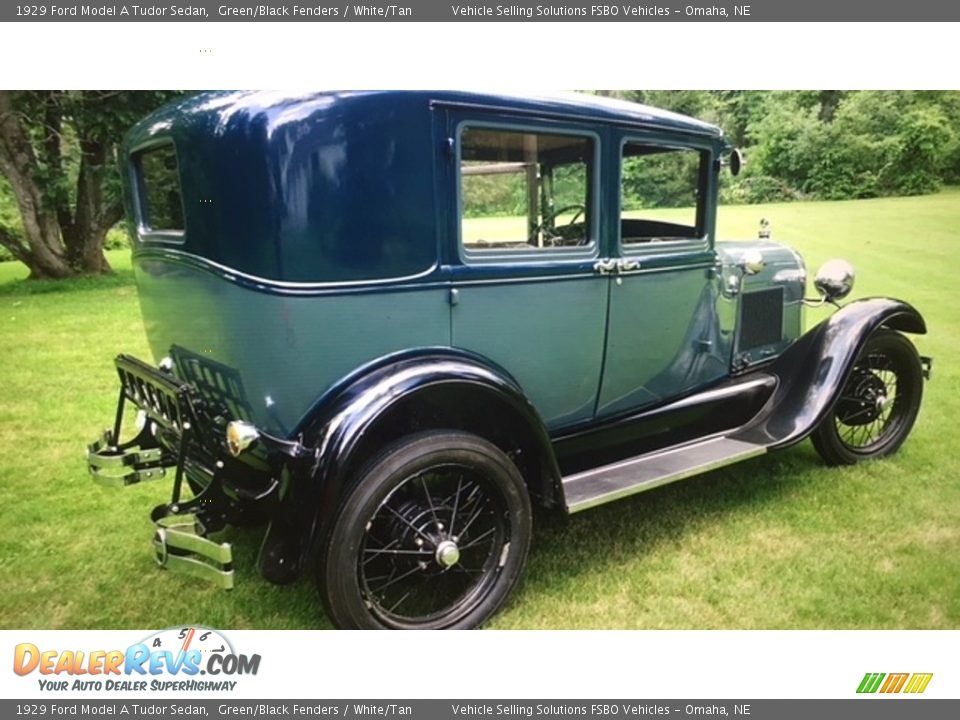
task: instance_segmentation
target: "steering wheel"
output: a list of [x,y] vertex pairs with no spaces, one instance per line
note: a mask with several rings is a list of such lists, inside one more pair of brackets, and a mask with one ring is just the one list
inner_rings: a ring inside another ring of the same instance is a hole
[[[573,216],[565,227],[573,226],[581,217],[585,215],[587,209],[585,204],[572,204],[561,208],[553,212],[550,217],[550,220],[554,220],[558,217],[572,211],[575,211]],[[581,238],[568,238],[562,235],[555,233],[555,229],[548,234],[546,232],[545,243],[551,246],[561,245],[566,241],[573,239],[577,240],[577,244],[583,244],[586,240],[586,234]],[[541,222],[535,228],[532,235],[535,239],[540,233],[545,231],[545,222]]]
[[574,204],[563,207],[552,214],[552,220],[570,211],[576,211],[572,219],[566,225],[573,225],[580,217],[586,213],[586,204]]

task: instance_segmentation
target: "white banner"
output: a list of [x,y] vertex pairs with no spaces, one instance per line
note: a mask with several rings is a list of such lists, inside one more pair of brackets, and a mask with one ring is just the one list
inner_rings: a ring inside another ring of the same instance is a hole
[[[368,633],[325,631],[214,631],[206,628],[185,626],[164,631],[0,631],[0,652],[6,654],[3,698],[61,700],[80,697],[311,698],[413,699],[418,698],[706,698],[737,699],[890,697],[960,698],[960,631],[528,631]],[[905,674],[899,693],[881,693],[882,681],[873,693],[857,692],[868,673],[888,676]],[[928,675],[922,693],[906,694],[913,675]]]

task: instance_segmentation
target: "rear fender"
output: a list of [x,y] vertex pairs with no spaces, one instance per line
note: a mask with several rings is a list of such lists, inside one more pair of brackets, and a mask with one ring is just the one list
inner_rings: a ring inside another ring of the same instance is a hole
[[302,427],[303,444],[313,449],[313,463],[291,469],[283,502],[283,525],[278,518],[271,526],[264,548],[277,543],[285,546],[286,564],[293,560],[291,542],[296,545],[296,566],[300,572],[334,519],[343,494],[351,488],[359,470],[390,442],[414,433],[438,429],[461,430],[479,434],[500,447],[516,462],[534,499],[551,506],[558,500],[560,475],[546,426],[517,383],[501,368],[472,353],[451,349],[432,350],[390,358],[342,385],[340,389],[316,405],[311,417]]
[[786,447],[798,443],[809,435],[833,407],[850,374],[857,356],[870,335],[882,327],[909,333],[926,334],[926,324],[919,312],[905,302],[887,298],[871,298],[851,302],[802,336],[775,361],[768,370],[779,378],[778,387],[759,416],[732,437],[764,445],[771,449]]

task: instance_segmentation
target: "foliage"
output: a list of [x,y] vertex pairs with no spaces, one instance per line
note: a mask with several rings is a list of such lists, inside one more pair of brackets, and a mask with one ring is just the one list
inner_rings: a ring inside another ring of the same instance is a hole
[[112,228],[107,233],[104,245],[105,250],[123,250],[131,248],[130,236],[124,224],[120,223]]
[[957,136],[944,113],[938,107],[916,107],[900,118],[898,140],[887,174],[895,190],[901,195],[914,195],[932,192],[940,186],[946,159],[942,153],[943,149],[956,143]]
[[696,191],[701,158],[697,152],[683,151],[631,156],[623,158],[621,190],[623,210],[655,208],[690,207],[696,204]]
[[[22,238],[22,227],[15,201],[8,183],[4,177],[0,174],[0,235],[5,234],[12,236],[18,239]],[[13,256],[7,248],[0,244],[0,262],[14,260]]]
[[[468,218],[527,216],[528,207],[527,182],[525,174],[519,172],[506,174],[476,175],[463,176],[462,184],[464,216]],[[552,194],[554,211],[585,205],[586,167],[579,163],[573,163],[552,168],[553,188]]]
[[789,201],[803,198],[803,194],[793,188],[785,181],[779,178],[768,175],[750,174],[744,174],[734,178],[727,176],[722,178],[720,193],[720,202],[726,204],[750,204]]
[[[681,113],[722,126],[733,144],[745,148],[749,163],[740,177],[721,174],[721,200],[735,204],[810,199],[849,199],[931,193],[945,183],[960,183],[960,92],[892,91],[635,91],[605,91],[600,93]],[[622,198],[625,209],[669,208],[692,204],[690,189],[695,186],[696,163],[666,155],[627,158],[624,164]],[[467,217],[517,216],[526,214],[526,185],[523,175],[472,177],[464,184]]]
[[[689,115],[722,126],[733,144],[746,149],[748,163],[743,175],[735,180],[725,173],[721,178],[721,196],[725,201],[749,203],[796,199],[843,199],[931,193],[945,183],[960,183],[960,92],[952,91],[683,91],[623,91],[603,93]],[[625,186],[625,202],[638,202],[629,189],[645,184],[636,176]],[[651,168],[649,181],[669,182],[655,167]]]
[[894,195],[911,195],[933,192],[947,179],[951,179],[951,159],[958,141],[956,128],[960,122],[956,93],[934,93],[861,91],[845,93],[828,112],[802,94],[778,94],[765,115],[750,126],[750,136],[756,143],[751,149],[749,173],[777,178],[801,195],[824,199],[849,199]]
[[[22,224],[17,207],[8,183],[4,177],[0,174],[0,228],[4,228],[8,232],[18,237],[22,237]],[[129,249],[131,245],[129,233],[124,222],[120,222],[107,231],[103,248],[105,250]],[[7,262],[15,259],[8,249],[0,245],[0,262]]]
[[62,278],[77,274],[96,274],[110,271],[102,252],[109,232],[122,216],[120,177],[117,168],[117,149],[124,132],[141,118],[180,93],[169,91],[0,91],[0,173],[6,178],[0,189],[0,208],[8,208],[12,199],[18,210],[19,219],[10,223],[0,209],[0,245],[30,267],[32,277]]
[[525,216],[527,211],[526,176],[520,173],[492,175],[475,175],[465,176],[462,182],[464,216],[473,218],[482,217]]

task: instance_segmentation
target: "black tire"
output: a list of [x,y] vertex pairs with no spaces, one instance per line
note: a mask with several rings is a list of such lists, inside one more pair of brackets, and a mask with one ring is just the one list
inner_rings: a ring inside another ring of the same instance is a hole
[[829,465],[850,465],[865,460],[887,456],[898,450],[912,429],[921,404],[923,389],[923,377],[921,361],[914,345],[900,333],[884,329],[876,332],[868,339],[856,360],[850,376],[833,408],[812,434],[813,446]]
[[532,535],[531,505],[523,478],[511,460],[498,448],[480,437],[460,432],[437,431],[413,436],[391,445],[359,472],[353,487],[346,494],[318,557],[317,580],[327,613],[337,627],[356,629],[466,629],[480,626],[502,606],[522,574]]

